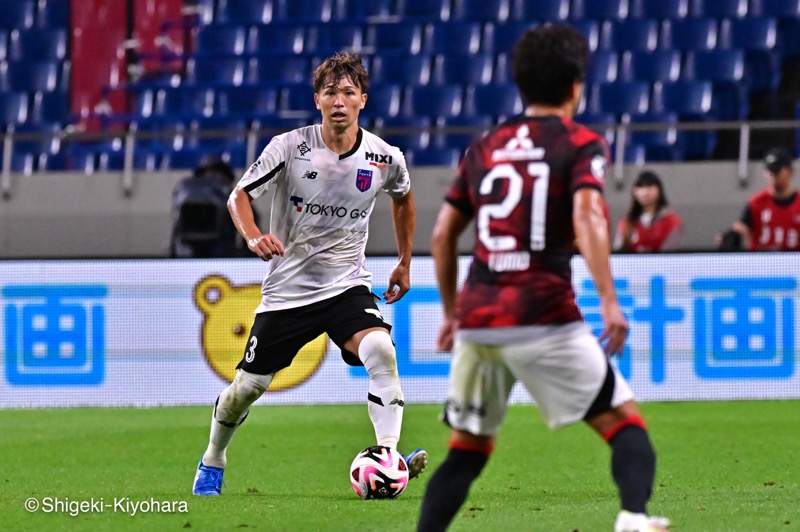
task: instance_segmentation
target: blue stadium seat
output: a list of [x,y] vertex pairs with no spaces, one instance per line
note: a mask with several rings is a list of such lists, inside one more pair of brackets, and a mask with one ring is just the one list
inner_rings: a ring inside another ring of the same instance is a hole
[[67,160],[66,155],[63,150],[62,150],[54,154],[43,154],[39,156],[38,165],[39,171],[63,171],[67,169]]
[[681,120],[690,119],[698,119],[707,116],[712,109],[713,97],[713,88],[710,81],[682,80],[677,82],[663,83],[655,83],[653,93],[654,107],[656,111],[676,113]]
[[20,124],[25,123],[28,119],[28,107],[29,105],[27,92],[0,92],[0,132],[4,131],[8,124]]
[[427,54],[411,55],[391,53],[377,55],[373,57],[370,73],[370,81],[374,83],[385,84],[420,85],[427,85],[431,80],[433,68],[433,57]]
[[682,154],[678,144],[677,130],[674,126],[678,120],[677,116],[673,113],[660,113],[650,112],[644,114],[629,116],[629,124],[673,124],[669,128],[652,131],[629,131],[627,139],[631,144],[644,146],[645,151],[645,158],[649,161],[671,161],[680,160]]
[[137,102],[137,117],[144,118],[160,118],[181,119],[196,116],[210,116],[214,111],[214,102],[215,92],[210,89],[195,88],[188,86],[142,91]]
[[243,84],[245,80],[246,64],[244,59],[240,58],[220,58],[199,57],[195,58],[190,58],[187,63],[186,83],[190,84],[212,87],[217,87],[238,86]]
[[41,29],[33,28],[22,32],[15,31],[11,33],[9,52],[9,57],[13,60],[36,61],[63,60],[67,57],[67,31],[63,29]]
[[686,17],[689,12],[689,0],[660,0],[656,1],[648,0],[631,0],[630,5],[630,16],[637,18],[666,19],[681,19]]
[[588,84],[597,83],[610,83],[616,81],[618,77],[618,68],[619,59],[616,51],[596,51],[591,55],[586,74],[585,82]]
[[601,35],[601,26],[596,20],[578,20],[571,22],[571,25],[582,35],[586,38],[590,52],[593,52],[598,49],[608,49],[608,43],[602,39],[603,35]]
[[642,114],[650,110],[650,84],[642,81],[620,81],[615,83],[594,85],[591,89],[589,110],[596,113],[605,112],[617,115],[627,114],[632,115]]
[[481,48],[483,28],[481,24],[476,22],[455,22],[449,23],[434,24],[432,32],[432,38],[426,47],[427,51],[444,54],[475,54],[482,50]]
[[366,118],[391,117],[397,116],[402,110],[401,103],[403,86],[399,84],[382,84],[370,86],[367,91],[368,97],[366,105],[359,115]]
[[382,22],[378,23],[369,24],[367,28],[367,37],[366,41],[367,45],[377,52],[383,53],[392,52],[415,54],[419,53],[422,49],[426,31],[422,24],[403,22]]
[[405,154],[407,158],[407,164],[415,166],[438,166],[457,167],[461,158],[462,151],[455,148],[442,148],[440,149],[412,150]]
[[245,141],[247,129],[247,124],[245,120],[230,117],[222,115],[198,118],[191,121],[185,145],[192,148],[221,148],[228,149]]
[[249,25],[264,24],[268,24],[272,21],[273,15],[273,0],[218,0],[217,13],[214,23]]
[[609,21],[603,24],[604,41],[608,43],[607,46],[612,50],[624,51],[625,50],[642,50],[651,51],[656,50],[658,44],[659,22],[652,19],[629,19],[627,20]]
[[[120,141],[115,139],[90,146],[85,147],[79,152],[73,152],[68,155],[69,164],[71,168],[76,169],[74,165],[83,165],[83,171],[87,174],[91,164],[99,172],[119,171],[124,169],[125,157],[124,144]],[[163,155],[163,151],[152,151],[148,149],[135,147],[133,154],[133,169],[143,171],[160,171],[160,163]],[[90,155],[94,157],[89,160]]]
[[339,23],[334,25],[329,24],[323,25],[314,25],[307,28],[305,47],[305,52],[320,54],[325,56],[329,56],[336,52],[345,50],[353,52],[360,52],[365,44],[363,27],[358,24]]
[[295,129],[309,125],[308,120],[304,118],[281,117],[278,114],[264,117],[254,122],[252,126],[259,134],[257,145],[257,151],[259,152],[269,143],[273,136]]
[[452,20],[466,20],[484,22],[505,22],[511,15],[513,0],[454,0]]
[[721,19],[726,18],[744,18],[748,13],[748,0],[694,0],[692,10],[692,15],[698,17],[704,17]]
[[34,19],[34,4],[33,0],[0,0],[0,12],[2,15],[0,18],[0,28],[8,30],[12,30],[16,29],[21,30],[29,28],[33,25]]
[[310,57],[286,55],[273,57],[262,57],[251,59],[249,63],[248,78],[248,83],[259,85],[280,85],[309,83],[312,72]]
[[320,113],[316,108],[314,97],[314,92],[307,82],[299,85],[284,86],[280,92],[278,108],[280,113],[285,114],[289,113],[293,115],[312,117]]
[[757,17],[771,17],[794,18],[800,17],[800,3],[796,0],[751,0],[751,4],[750,15]]
[[449,20],[450,16],[450,0],[397,0],[398,4],[398,13],[402,18],[422,20],[426,22],[443,22]]
[[432,119],[427,116],[412,116],[408,117],[398,116],[394,117],[380,118],[376,120],[376,132],[389,144],[397,147],[403,151],[412,150],[422,150],[428,148],[430,143]]
[[460,85],[481,84],[485,85],[492,82],[495,57],[489,54],[450,54],[436,56],[434,67],[434,82],[438,84],[456,84]]
[[258,55],[259,54],[274,55],[281,54],[301,54],[304,50],[305,30],[304,26],[298,25],[270,25],[266,26],[258,26],[251,28],[247,49],[249,53]]
[[[632,164],[640,166],[647,162],[647,153],[644,145],[632,143],[627,143],[625,146],[624,159],[626,163]],[[616,150],[612,149],[612,157],[616,152]]]
[[15,91],[45,91],[66,90],[65,84],[69,82],[65,70],[66,63],[59,61],[41,61],[37,62],[17,61],[8,63],[7,80],[8,89]]
[[142,119],[132,122],[131,127],[136,129],[135,151],[144,150],[150,153],[156,153],[161,154],[173,149],[178,149],[183,146],[186,132],[186,125],[181,118],[173,117],[163,117],[161,118]]
[[463,88],[459,85],[450,84],[446,85],[409,87],[404,96],[405,115],[410,116],[450,117],[459,115],[462,111],[463,99]]
[[66,152],[67,161],[66,166],[67,169],[83,173],[89,175],[93,174],[96,170],[97,164],[96,154],[91,145],[80,142],[71,142],[66,145],[63,151]]
[[748,96],[749,82],[745,77],[746,71],[745,52],[739,48],[734,50],[718,50],[690,52],[687,56],[685,66],[684,79],[693,79],[711,81],[713,88],[713,97],[712,114],[722,120],[740,120],[746,118],[749,110],[749,100]]
[[718,26],[717,19],[705,18],[688,19],[680,20],[665,20],[662,24],[660,43],[660,47],[672,48],[684,51],[689,50],[704,50],[713,49],[717,46],[718,36]]
[[[671,83],[655,83],[653,99],[655,111],[675,113],[680,121],[695,121],[714,120],[719,118],[711,114],[714,104],[712,83],[708,81],[680,81]],[[716,141],[716,132],[704,130],[700,131],[678,131],[678,143],[681,147],[685,158],[689,160],[703,160],[711,158]]]
[[334,10],[334,0],[274,0],[275,4],[274,9],[274,21],[278,22],[295,23],[299,22],[312,23],[323,23],[331,20]]
[[247,28],[244,26],[226,25],[211,25],[202,27],[197,35],[196,43],[195,54],[199,56],[210,56],[241,55],[246,51],[247,43]]
[[515,20],[528,21],[551,22],[565,21],[570,15],[570,9],[569,0],[512,0],[512,14],[511,18]]
[[773,50],[777,43],[778,26],[776,18],[759,18],[750,17],[743,19],[722,21],[720,32],[720,45],[724,48],[741,48],[747,50]]
[[509,117],[521,113],[523,108],[518,90],[514,84],[492,84],[467,87],[465,95],[465,110],[470,116],[481,115],[490,115],[496,120],[501,117]]
[[36,92],[33,96],[31,115],[32,122],[37,123],[59,122],[63,124],[69,122],[70,109],[68,97],[66,92],[57,91],[55,92]]
[[392,17],[397,15],[393,0],[337,0],[334,9],[333,18],[338,21],[352,22],[375,21]]
[[274,114],[277,109],[279,90],[273,87],[256,86],[258,87],[241,87],[218,90],[216,94],[215,111],[225,116],[254,120],[266,116]]
[[70,28],[70,0],[38,0],[38,5],[35,20],[35,26],[42,28]]
[[681,74],[681,54],[678,50],[663,49],[651,51],[630,51],[622,53],[622,60],[620,70],[620,78],[629,81],[637,80],[650,82],[663,81],[677,81]]
[[575,20],[585,19],[602,20],[614,20],[627,18],[629,13],[629,0],[573,0],[572,9],[570,13],[570,17]]
[[494,125],[494,120],[492,116],[487,115],[469,116],[461,115],[438,120],[433,146],[439,149],[451,148],[456,149],[459,153],[463,153],[473,142],[487,132]]
[[[753,89],[758,90],[776,88],[779,82],[781,69],[777,38],[779,34],[777,20],[773,18],[757,18],[749,17],[744,19],[724,20],[721,25],[720,36],[720,43],[723,48],[737,48],[745,50],[745,68]],[[798,41],[796,34],[792,40]]]
[[0,28],[0,61],[5,61],[8,56],[8,31]]
[[59,152],[61,140],[60,136],[62,129],[61,124],[57,123],[28,123],[18,125],[14,127],[15,138],[14,139],[13,150],[15,154],[31,154],[38,158],[39,154],[54,154]]
[[496,53],[510,53],[518,39],[528,30],[536,26],[536,24],[528,21],[510,21],[503,24],[497,24],[493,26],[491,34],[485,34],[485,40],[483,46],[486,51],[493,51]]

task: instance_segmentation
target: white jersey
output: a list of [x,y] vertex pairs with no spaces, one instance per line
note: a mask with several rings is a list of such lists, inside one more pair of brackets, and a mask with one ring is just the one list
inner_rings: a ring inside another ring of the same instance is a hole
[[274,187],[269,233],[274,235],[284,244],[285,254],[271,259],[262,287],[262,300],[255,312],[261,312],[299,307],[333,297],[352,287],[362,285],[371,289],[371,274],[366,270],[364,253],[368,236],[368,222],[378,193],[382,190],[394,198],[404,197],[410,190],[410,181],[404,157],[398,148],[391,146],[375,135],[360,128],[354,148],[343,155],[336,154],[324,144],[320,124],[294,130],[274,137],[237,185],[255,199]]

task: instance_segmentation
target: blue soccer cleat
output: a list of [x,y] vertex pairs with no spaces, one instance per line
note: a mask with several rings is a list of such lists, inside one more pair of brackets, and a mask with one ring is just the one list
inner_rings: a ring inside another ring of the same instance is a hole
[[418,477],[426,468],[428,461],[428,452],[421,448],[415,450],[404,457],[405,460],[408,467],[409,475],[409,480]]
[[207,496],[219,496],[222,488],[224,469],[204,465],[201,460],[198,465],[192,492],[194,495]]

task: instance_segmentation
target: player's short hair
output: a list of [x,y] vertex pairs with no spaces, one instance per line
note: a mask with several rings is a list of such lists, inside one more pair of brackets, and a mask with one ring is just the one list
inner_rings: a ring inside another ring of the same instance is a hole
[[582,82],[585,78],[589,57],[587,40],[571,26],[560,24],[552,24],[532,28],[522,35],[515,44],[512,57],[512,73],[524,104],[542,104],[560,106],[570,98],[572,85],[576,82]]
[[313,85],[314,91],[318,93],[326,86],[332,83],[337,86],[341,80],[346,78],[353,82],[363,92],[367,91],[369,80],[367,72],[362,62],[362,57],[358,54],[352,54],[348,52],[339,52],[326,59],[319,65],[315,71],[313,79]]

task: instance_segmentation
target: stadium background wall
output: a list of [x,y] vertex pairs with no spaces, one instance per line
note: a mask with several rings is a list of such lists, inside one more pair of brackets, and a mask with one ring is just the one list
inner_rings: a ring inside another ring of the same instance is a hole
[[[129,257],[166,257],[171,226],[170,213],[172,189],[177,181],[186,176],[186,172],[135,174],[133,195],[125,196],[120,174],[103,174],[39,173],[29,176],[13,176],[10,199],[0,199],[0,258]],[[737,176],[737,164],[732,162],[702,162],[692,163],[647,165],[663,177],[670,202],[685,221],[684,248],[691,250],[708,250],[714,248],[714,236],[739,217],[748,197],[765,185],[761,163],[750,163],[746,186],[742,187]],[[419,215],[413,250],[419,254],[428,254],[430,232],[443,196],[455,172],[452,168],[423,167],[412,169],[412,180]],[[367,253],[373,255],[389,255],[395,252],[388,197],[381,196],[371,221]],[[630,185],[641,169],[630,165],[625,167],[623,187],[618,189],[615,183],[608,183],[606,195],[614,223],[625,213],[630,201]],[[255,204],[264,216],[268,211],[270,199],[262,197]],[[472,244],[468,236],[461,241],[461,252],[468,252]]]
[[[256,260],[177,260],[1,261],[0,273],[0,408],[91,406],[209,405],[231,377],[245,346],[253,309],[259,301],[264,264]],[[776,399],[800,398],[800,371],[798,367],[797,313],[800,302],[800,253],[747,254],[718,254],[622,255],[613,257],[618,294],[632,327],[626,352],[617,363],[641,401]],[[412,289],[398,304],[380,306],[385,319],[394,325],[393,335],[407,403],[442,403],[446,393],[449,354],[433,350],[442,314],[430,257],[419,257],[412,265]],[[262,404],[363,403],[367,387],[367,372],[341,363],[338,350],[324,336],[304,348],[291,367],[277,375],[272,390],[260,400]],[[579,303],[588,323],[596,330],[600,327],[599,302],[582,259],[572,261]],[[367,266],[373,272],[374,289],[380,293],[396,260],[390,258],[369,258]],[[530,401],[524,390],[518,387],[511,393],[513,402]],[[460,279],[466,274],[468,258],[460,260]]]

